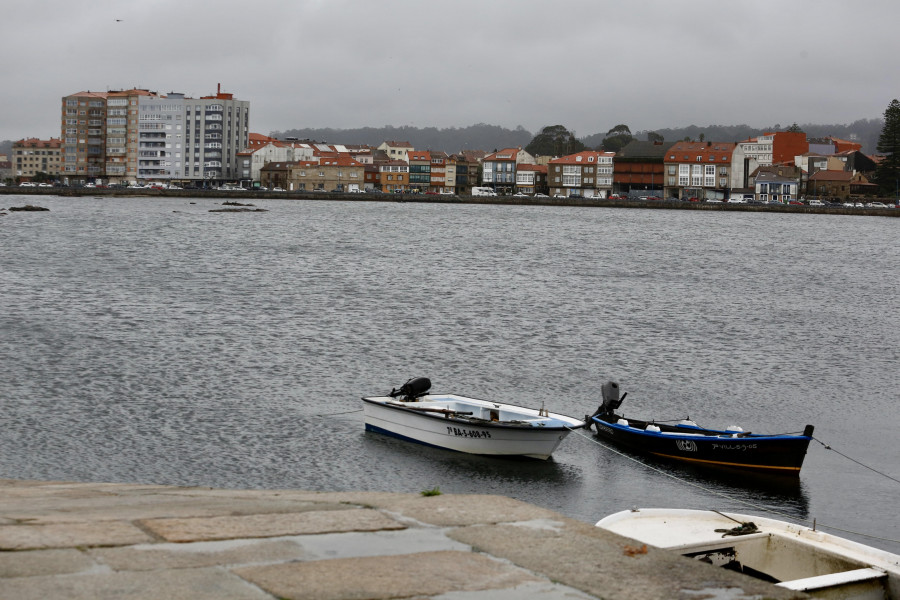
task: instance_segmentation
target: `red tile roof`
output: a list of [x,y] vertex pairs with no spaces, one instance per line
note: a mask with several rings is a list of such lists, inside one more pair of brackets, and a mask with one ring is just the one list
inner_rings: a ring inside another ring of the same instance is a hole
[[14,146],[23,147],[46,148],[59,148],[61,144],[61,140],[56,138],[51,138],[48,140],[43,140],[36,138],[26,138],[18,141],[14,143]]
[[574,164],[597,163],[600,156],[614,157],[616,152],[586,151],[581,152],[553,159],[549,161],[552,164]]
[[736,145],[735,143],[713,142],[678,142],[671,147],[666,153],[665,162],[673,162],[677,163],[690,162],[697,162],[697,157],[702,157],[699,162],[716,164],[717,163],[730,163]]
[[515,163],[518,153],[522,148],[508,148],[486,155],[483,160],[486,161],[496,161],[511,160]]
[[809,181],[850,181],[854,174],[846,171],[828,170],[820,170],[809,176]]

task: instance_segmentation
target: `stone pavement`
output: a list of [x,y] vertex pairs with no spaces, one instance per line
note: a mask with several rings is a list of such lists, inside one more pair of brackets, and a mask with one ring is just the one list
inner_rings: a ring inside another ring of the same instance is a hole
[[449,600],[509,600],[532,597],[539,600],[632,599],[748,600],[800,598],[804,595],[650,547],[544,509],[506,497],[486,495],[434,495],[370,492],[325,493],[283,490],[227,490],[146,485],[45,482],[0,480],[0,600],[65,599],[265,600],[284,599],[343,600],[403,598]]

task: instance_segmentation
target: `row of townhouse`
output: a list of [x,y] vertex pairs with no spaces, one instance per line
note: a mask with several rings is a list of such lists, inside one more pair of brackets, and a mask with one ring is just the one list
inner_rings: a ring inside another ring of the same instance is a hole
[[247,149],[239,158],[242,177],[269,189],[278,188],[287,191],[330,191],[351,193],[372,190],[395,193],[466,194],[479,184],[480,160],[484,153],[473,151],[449,155],[440,151],[418,151],[406,142],[385,142],[379,147],[331,145],[309,141],[279,140],[251,134],[251,143],[254,147]]

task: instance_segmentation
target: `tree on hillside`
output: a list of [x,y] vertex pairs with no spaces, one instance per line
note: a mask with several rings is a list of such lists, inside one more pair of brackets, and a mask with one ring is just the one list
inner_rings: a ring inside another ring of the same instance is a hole
[[886,195],[900,195],[900,101],[893,99],[884,113],[884,123],[881,134],[878,140],[877,149],[884,157],[876,166],[875,179],[882,193]]
[[562,125],[546,126],[531,141],[524,149],[533,156],[554,156],[558,157],[583,151],[585,148],[584,144],[575,138],[574,134],[570,132]]
[[664,136],[655,131],[651,131],[647,133],[647,141],[655,143],[661,143],[665,140]]
[[799,133],[803,133],[803,131],[801,127],[795,122],[791,126],[787,128],[786,132]]
[[608,131],[601,144],[601,149],[605,151],[617,152],[634,139],[628,126],[624,124],[619,124]]

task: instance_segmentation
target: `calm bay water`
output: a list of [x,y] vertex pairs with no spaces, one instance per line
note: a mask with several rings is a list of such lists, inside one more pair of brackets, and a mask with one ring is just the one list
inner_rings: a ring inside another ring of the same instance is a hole
[[898,435],[900,388],[900,255],[896,219],[859,216],[315,201],[260,201],[261,213],[211,213],[221,200],[24,197],[4,196],[0,205],[40,204],[51,211],[0,216],[0,478],[133,482],[221,487],[417,491],[438,487],[444,492],[504,494],[589,522],[633,506],[712,508],[758,513],[767,508],[789,517],[880,537],[847,536],[900,553],[900,484],[814,442],[798,481],[725,478],[621,456],[575,432],[549,461],[509,461],[449,453],[364,432],[360,396],[387,392],[415,375],[431,377],[435,391],[494,398],[580,417],[597,408],[602,383],[614,378],[628,394],[622,410],[636,417],[693,418],[705,426],[738,425],[757,432],[795,432],[812,423],[818,440],[873,469],[900,479]]

